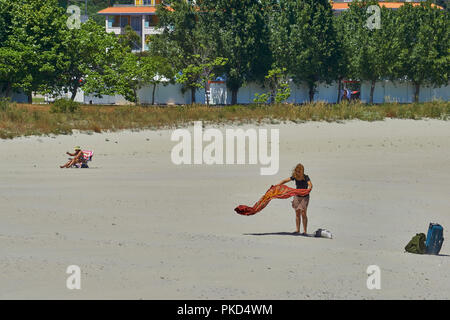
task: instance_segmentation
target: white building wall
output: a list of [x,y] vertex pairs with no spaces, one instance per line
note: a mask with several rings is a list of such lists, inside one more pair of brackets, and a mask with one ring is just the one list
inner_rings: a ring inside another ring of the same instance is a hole
[[333,83],[329,85],[324,83],[319,84],[317,88],[317,92],[314,97],[315,102],[316,101],[323,101],[329,103],[335,103],[337,102],[338,94],[338,86],[337,82],[333,82]]
[[305,102],[309,101],[309,97],[308,88],[304,85],[297,86],[292,81],[290,85],[291,91],[291,96],[288,100],[288,102],[293,103],[305,103]]
[[[170,84],[165,86],[163,85],[157,85],[155,91],[155,104],[185,104],[190,102],[186,102],[186,94],[181,93],[181,85],[177,84]],[[150,86],[146,86],[140,89],[138,93],[141,104],[151,104],[152,98],[153,87],[151,84]]]
[[[384,80],[376,83],[374,94],[374,103],[392,102],[405,103],[412,103],[414,98],[414,87],[411,82],[403,81],[394,81]],[[439,100],[450,101],[450,85],[436,88],[428,86],[421,86],[419,94],[419,101],[423,102],[435,100]],[[361,86],[361,101],[368,103],[370,100],[370,82],[363,82]]]
[[[414,88],[412,84],[408,82],[381,81],[376,83],[374,94],[374,103],[392,102],[405,103],[411,103],[413,100]],[[155,104],[191,104],[191,92],[189,91],[182,93],[180,84],[170,84],[166,86],[158,85],[155,92]],[[419,98],[421,102],[436,100],[450,101],[450,86],[436,88],[424,86],[421,88]],[[329,103],[336,103],[338,91],[338,83],[332,83],[331,85],[323,84],[319,84],[314,98],[316,102],[321,101]],[[103,96],[103,98],[98,98],[91,95],[82,95],[82,92],[77,95],[76,100],[88,104],[130,104],[121,95],[111,96]],[[238,104],[245,104],[253,103],[255,93],[263,93],[269,91],[256,83],[251,83],[241,88],[238,92]],[[291,95],[287,102],[292,103],[305,103],[309,102],[309,97],[308,88],[304,85],[297,86],[291,82]],[[152,86],[145,86],[138,92],[141,104],[150,104],[152,97]],[[361,85],[361,101],[368,103],[370,99],[370,82],[363,82]],[[196,102],[202,104],[206,103],[204,89],[200,89],[196,91]],[[231,104],[231,91],[227,89],[227,103]]]
[[[9,96],[11,102],[22,103],[28,103],[28,97],[25,93],[21,92],[11,92]],[[2,98],[4,97],[4,93],[2,92],[0,92],[0,98]]]
[[102,97],[97,97],[93,95],[85,95],[84,98],[84,103],[87,104],[108,105],[115,105],[113,104],[119,105],[123,105],[130,104],[123,96],[119,95],[112,95],[114,96],[106,95],[102,95]]
[[437,88],[433,88],[432,91],[432,98],[437,100],[450,101],[450,85],[446,85],[448,86],[445,86]]

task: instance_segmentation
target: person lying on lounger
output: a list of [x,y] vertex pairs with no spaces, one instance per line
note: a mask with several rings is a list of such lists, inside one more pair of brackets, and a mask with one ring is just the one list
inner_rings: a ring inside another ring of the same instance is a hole
[[75,158],[69,159],[69,161],[67,163],[62,166],[59,167],[62,168],[70,168],[75,165],[79,163],[80,164],[82,164],[86,162],[85,158],[84,160],[84,155],[80,147],[78,145],[76,148],[75,146],[75,151],[73,154],[68,152],[65,153],[68,155],[73,157]]

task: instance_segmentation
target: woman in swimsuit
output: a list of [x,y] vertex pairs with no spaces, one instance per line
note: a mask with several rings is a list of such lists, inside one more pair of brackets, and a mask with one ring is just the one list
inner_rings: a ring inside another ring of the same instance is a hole
[[84,155],[80,147],[78,145],[76,148],[75,146],[75,151],[73,154],[68,152],[65,153],[68,155],[74,157],[74,158],[69,160],[67,163],[62,166],[59,167],[62,168],[69,168],[73,166],[78,163],[82,164],[83,163],[85,162]]
[[[300,233],[300,222],[303,221],[303,228],[304,232],[303,235],[307,235],[307,225],[308,221],[307,214],[307,209],[309,202],[310,197],[309,194],[306,196],[295,196],[292,202],[292,207],[294,208],[296,215],[296,230],[294,233]],[[278,184],[280,185],[284,184],[290,181],[295,181],[297,189],[307,189],[312,190],[312,184],[310,179],[308,175],[304,174],[304,167],[302,164],[298,164],[293,171],[291,177],[283,180]]]

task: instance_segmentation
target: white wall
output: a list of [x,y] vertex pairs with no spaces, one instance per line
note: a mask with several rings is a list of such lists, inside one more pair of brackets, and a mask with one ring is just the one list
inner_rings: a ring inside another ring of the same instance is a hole
[[[405,81],[394,81],[384,80],[376,83],[374,94],[374,103],[392,102],[407,103],[413,102],[414,94],[414,87],[412,83]],[[419,101],[423,102],[435,100],[439,100],[450,101],[450,85],[436,88],[428,86],[421,86],[419,94]],[[370,102],[370,82],[363,82],[361,86],[361,100],[364,102]]]
[[[239,89],[237,99],[238,103],[246,104],[253,103],[256,94],[267,93],[269,90],[256,83],[250,83],[245,86]],[[337,84],[328,85],[324,84],[319,84],[315,96],[315,101],[325,101],[331,103],[335,103],[337,100]],[[307,86],[303,85],[298,86],[292,82],[290,82],[291,94],[290,98],[287,101],[291,103],[304,103],[309,101],[309,90]],[[227,97],[227,103],[230,104],[231,102],[231,91],[228,90]]]
[[[28,98],[26,94],[22,92],[14,92],[10,93],[9,97],[11,100],[11,102],[24,103],[28,103]],[[2,92],[0,92],[0,97],[4,97],[4,93]]]
[[[374,103],[392,102],[409,103],[413,101],[414,88],[412,84],[408,82],[381,81],[376,83],[374,94]],[[171,84],[166,86],[158,85],[155,92],[155,104],[189,104],[191,99],[191,91],[181,93],[181,85],[177,84]],[[423,102],[435,99],[440,99],[446,101],[450,101],[450,86],[437,88],[422,86],[420,92],[419,100]],[[338,86],[336,82],[330,85],[324,84],[319,84],[314,99],[316,101],[322,101],[334,104],[337,100]],[[256,93],[263,93],[269,91],[254,83],[250,83],[238,91],[238,103],[243,104],[252,103]],[[308,88],[304,85],[298,86],[290,82],[291,95],[287,102],[294,103],[304,103],[309,101],[309,97]],[[102,99],[87,95],[83,95],[84,103],[90,104],[91,99],[93,104],[130,104],[120,95],[112,96],[104,96]],[[152,86],[145,86],[138,92],[141,104],[150,104],[152,97]],[[370,82],[363,82],[361,86],[361,100],[368,103],[370,96]],[[196,103],[206,103],[204,89],[196,90]],[[231,91],[227,90],[227,103],[231,104]]]
[[[181,89],[181,85],[177,84],[170,84],[166,86],[162,85],[157,85],[155,92],[155,104],[183,104],[190,103],[185,99],[188,95],[190,98],[190,91],[182,95]],[[152,98],[153,86],[145,86],[138,92],[140,103],[145,104],[151,104]]]

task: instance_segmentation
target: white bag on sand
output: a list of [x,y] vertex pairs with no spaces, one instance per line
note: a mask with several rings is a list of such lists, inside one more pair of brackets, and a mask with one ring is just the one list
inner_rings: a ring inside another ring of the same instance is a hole
[[318,229],[315,233],[315,237],[319,237],[332,239],[333,238],[332,234],[329,230],[323,229]]

